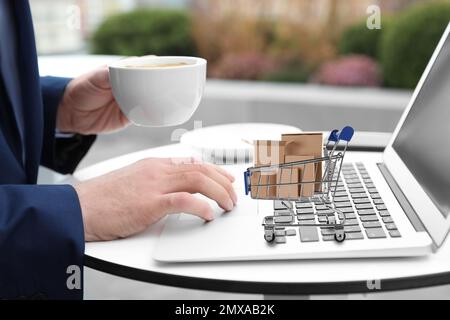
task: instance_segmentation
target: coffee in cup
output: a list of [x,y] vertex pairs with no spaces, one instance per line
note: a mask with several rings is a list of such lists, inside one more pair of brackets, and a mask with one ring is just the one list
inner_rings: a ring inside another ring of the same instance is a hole
[[177,67],[187,65],[189,65],[188,64],[184,62],[179,62],[181,63],[175,63],[157,64],[151,64],[133,65],[129,65],[125,67],[130,68],[141,68],[145,69],[152,68],[160,68]]

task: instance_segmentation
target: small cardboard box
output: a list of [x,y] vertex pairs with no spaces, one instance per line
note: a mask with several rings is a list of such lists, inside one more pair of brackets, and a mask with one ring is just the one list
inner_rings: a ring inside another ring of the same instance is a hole
[[[311,156],[311,155],[315,158],[319,158],[323,157],[323,133],[310,132],[312,133],[305,132],[307,133],[293,134],[282,134],[282,141],[286,142],[284,151],[286,156]],[[315,178],[318,182],[322,177],[322,164],[320,161],[314,168]],[[315,191],[320,191],[321,187],[320,183],[315,185]]]
[[281,185],[277,187],[277,197],[286,199],[297,198],[299,197],[299,168],[280,168],[278,172],[277,179],[277,183],[280,184],[288,183],[290,185]]
[[[305,197],[312,197],[314,194],[314,183],[307,183],[315,181],[315,165],[312,163],[309,164],[301,165],[295,167],[297,172],[297,179],[298,183],[302,183],[297,185],[296,191],[298,196]],[[314,156],[308,155],[310,156],[285,156],[285,163],[288,163],[301,161],[314,159]]]
[[[256,167],[273,165],[282,163],[284,160],[284,151],[286,142],[282,141],[262,140],[258,140],[254,142],[254,164]],[[277,194],[277,188],[275,185],[277,182],[277,169],[260,174],[260,172],[254,172],[251,177],[252,190],[251,195],[254,198],[262,199],[269,198],[275,198]],[[257,185],[266,185],[269,184],[274,185],[268,187],[264,186],[264,187]]]
[[277,171],[267,172],[262,172],[254,172],[251,176],[251,197],[255,199],[257,198],[260,199],[275,198],[277,194],[277,188],[275,185],[277,182]]
[[286,142],[284,141],[262,140],[254,141],[254,162],[255,166],[266,166],[278,164],[282,163],[284,160],[285,152],[285,148]]

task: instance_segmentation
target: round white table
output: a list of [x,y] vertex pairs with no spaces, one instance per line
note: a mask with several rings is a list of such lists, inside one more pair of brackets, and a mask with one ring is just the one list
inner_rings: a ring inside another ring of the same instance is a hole
[[[159,263],[152,259],[152,253],[164,224],[163,220],[143,233],[130,238],[107,242],[87,243],[85,251],[85,265],[91,268],[122,277],[157,284],[195,289],[242,293],[255,293],[267,295],[283,295],[287,294],[298,295],[375,292],[379,290],[398,290],[450,284],[450,245],[448,240],[436,253],[425,257],[413,258],[363,259],[281,261],[229,262],[168,264]],[[174,157],[197,156],[193,150],[180,144],[176,144],[129,154],[106,161],[76,172],[75,177],[80,180],[91,178],[125,166],[145,157]],[[247,165],[237,165],[225,167],[237,176],[236,184],[242,184],[241,174]],[[349,162],[362,152],[348,152],[346,158]],[[381,159],[381,153],[371,153],[372,155]],[[180,250],[183,250],[183,243],[180,243]]]

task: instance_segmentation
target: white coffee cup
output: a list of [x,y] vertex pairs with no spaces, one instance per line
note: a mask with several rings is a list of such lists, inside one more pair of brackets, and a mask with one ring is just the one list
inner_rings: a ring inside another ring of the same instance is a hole
[[207,63],[205,59],[193,57],[171,56],[149,56],[128,58],[117,61],[109,65],[109,73],[113,94],[122,111],[131,122],[137,125],[153,127],[172,126],[181,124],[189,120],[198,107],[203,94],[206,77],[206,71]]

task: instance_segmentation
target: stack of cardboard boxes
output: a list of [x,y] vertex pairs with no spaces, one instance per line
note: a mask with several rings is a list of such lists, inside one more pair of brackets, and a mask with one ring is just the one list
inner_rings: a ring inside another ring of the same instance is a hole
[[[320,183],[314,183],[321,180],[322,174],[322,163],[318,162],[284,168],[278,168],[266,169],[254,172],[251,177],[251,194],[253,198],[263,199],[309,197],[313,196],[315,191],[320,191]],[[254,163],[255,167],[261,167],[321,158],[323,155],[323,138],[322,133],[303,133],[299,134],[283,134],[281,141],[273,141],[259,140],[254,142]]]

